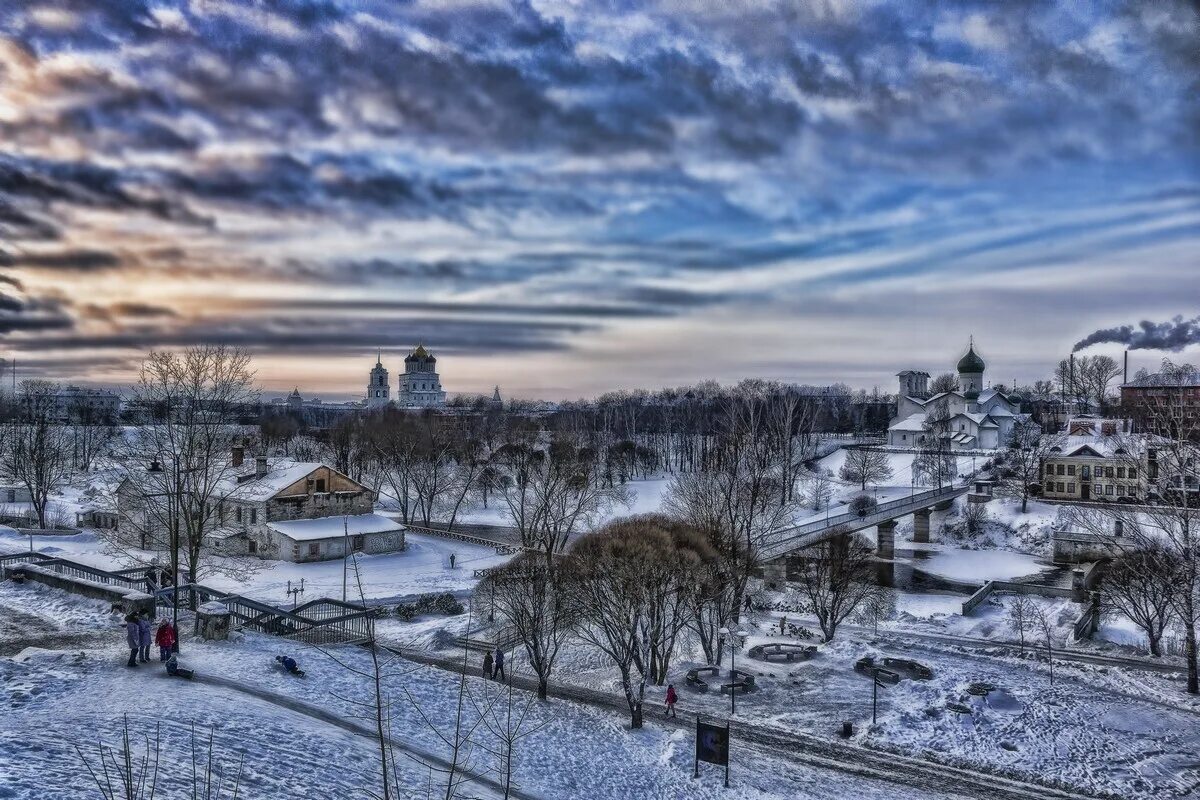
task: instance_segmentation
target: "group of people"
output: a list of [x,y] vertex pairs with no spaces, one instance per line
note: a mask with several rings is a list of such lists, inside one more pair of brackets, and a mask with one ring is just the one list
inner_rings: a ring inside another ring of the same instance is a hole
[[503,651],[498,646],[494,651],[490,650],[485,653],[483,660],[483,676],[492,679],[506,680],[505,665],[505,656]]
[[150,659],[150,649],[153,644],[159,647],[160,661],[167,662],[177,646],[177,632],[169,619],[160,620],[155,630],[153,615],[147,612],[127,614],[124,621],[127,637],[127,645],[131,653],[126,666],[135,667],[140,663],[147,663]]

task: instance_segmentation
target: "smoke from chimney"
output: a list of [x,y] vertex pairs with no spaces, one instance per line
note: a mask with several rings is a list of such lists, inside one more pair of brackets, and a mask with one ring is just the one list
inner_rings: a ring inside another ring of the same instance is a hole
[[1098,330],[1076,343],[1072,352],[1077,352],[1090,346],[1103,343],[1114,343],[1121,344],[1132,350],[1147,349],[1177,352],[1192,344],[1200,344],[1200,315],[1187,320],[1181,315],[1177,315],[1171,321],[1159,323],[1143,320],[1137,326],[1125,325]]

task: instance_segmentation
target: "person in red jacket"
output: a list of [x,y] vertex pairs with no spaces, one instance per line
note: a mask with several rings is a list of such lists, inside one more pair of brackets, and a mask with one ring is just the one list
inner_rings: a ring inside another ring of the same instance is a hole
[[675,705],[678,699],[677,693],[673,684],[669,684],[666,693],[666,714],[672,717],[676,717]]
[[160,650],[160,661],[166,662],[173,651],[176,641],[176,632],[169,620],[164,619],[155,632],[155,642]]

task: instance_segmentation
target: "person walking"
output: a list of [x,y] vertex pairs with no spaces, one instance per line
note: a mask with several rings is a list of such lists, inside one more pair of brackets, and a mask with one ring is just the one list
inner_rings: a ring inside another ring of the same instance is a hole
[[493,677],[493,658],[492,651],[489,650],[485,652],[483,659],[483,676],[489,679]]
[[157,580],[158,572],[154,567],[150,567],[145,571],[144,575],[146,583],[146,592],[152,594],[158,589],[158,582]]
[[492,676],[500,680],[507,680],[504,665],[504,653],[498,646],[494,653],[495,670]]
[[173,651],[176,639],[176,633],[174,628],[169,619],[164,619],[158,627],[155,633],[155,644],[159,647],[160,653],[160,661],[166,662]]
[[749,593],[744,594],[744,610],[749,613],[752,609],[751,604],[751,597]]
[[153,630],[151,622],[151,616],[147,613],[142,613],[137,619],[139,634],[139,657],[141,662],[145,663],[149,661],[150,648],[153,641]]
[[456,558],[456,554],[452,552],[449,556],[449,565],[452,570],[455,568]]
[[125,626],[127,637],[127,645],[130,650],[130,654],[127,666],[132,667],[137,667],[137,660],[140,649],[140,631],[137,617],[133,614],[130,614],[125,617]]
[[780,636],[784,635],[786,631],[786,615],[781,616],[779,625],[780,629]]
[[677,717],[675,706],[678,700],[678,696],[673,684],[669,684],[666,693],[666,712],[665,716]]

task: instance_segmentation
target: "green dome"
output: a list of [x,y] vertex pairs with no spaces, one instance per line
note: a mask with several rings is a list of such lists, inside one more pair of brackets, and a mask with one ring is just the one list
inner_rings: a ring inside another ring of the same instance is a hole
[[985,363],[975,352],[972,345],[969,349],[967,354],[962,357],[957,365],[957,369],[958,373],[963,374],[982,373],[985,369]]

